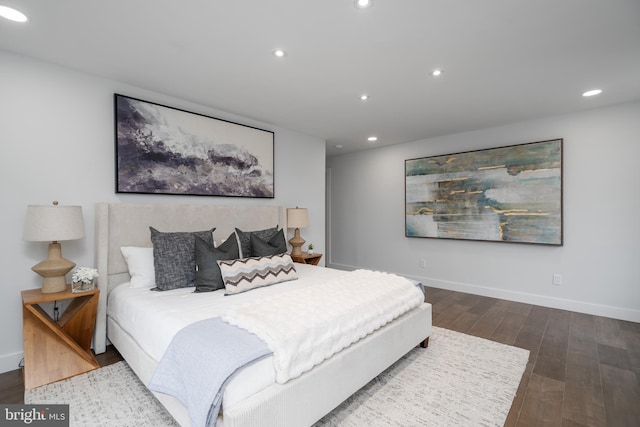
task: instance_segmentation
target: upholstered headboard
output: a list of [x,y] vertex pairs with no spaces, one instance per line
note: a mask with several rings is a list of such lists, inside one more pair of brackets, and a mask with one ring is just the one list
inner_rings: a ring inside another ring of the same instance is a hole
[[151,247],[149,225],[161,231],[197,231],[215,227],[214,240],[223,241],[237,228],[248,231],[267,228],[277,225],[286,230],[286,208],[279,206],[257,205],[236,206],[214,205],[172,205],[150,204],[100,203],[96,206],[95,231],[95,259],[99,275],[100,293],[94,341],[94,352],[98,354],[105,351],[107,342],[106,319],[108,294],[115,287],[129,280],[127,266],[120,250],[121,246]]

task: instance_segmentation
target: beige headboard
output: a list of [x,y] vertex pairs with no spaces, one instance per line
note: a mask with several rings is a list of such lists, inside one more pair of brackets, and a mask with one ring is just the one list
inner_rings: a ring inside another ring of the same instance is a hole
[[248,231],[267,228],[278,225],[286,230],[286,208],[279,206],[257,205],[234,206],[216,205],[172,205],[152,204],[98,203],[96,207],[95,230],[95,259],[99,275],[100,294],[94,341],[94,352],[97,354],[105,352],[107,339],[106,323],[107,301],[109,292],[115,287],[129,280],[127,267],[119,248],[125,246],[151,247],[149,225],[161,231],[195,231],[216,228],[213,238],[217,241],[223,241],[237,228]]

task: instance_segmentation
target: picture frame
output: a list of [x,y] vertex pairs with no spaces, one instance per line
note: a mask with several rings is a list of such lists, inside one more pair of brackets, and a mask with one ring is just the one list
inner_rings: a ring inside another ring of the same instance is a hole
[[115,93],[114,98],[116,193],[124,193],[269,198],[274,198],[274,132],[232,122]]
[[563,246],[563,138],[550,140],[405,160],[405,237],[416,237],[522,243]]

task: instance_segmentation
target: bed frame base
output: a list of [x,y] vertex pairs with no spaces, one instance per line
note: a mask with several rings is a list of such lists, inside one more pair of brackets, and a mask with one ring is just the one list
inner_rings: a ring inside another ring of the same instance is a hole
[[[300,377],[283,384],[274,384],[229,408],[223,408],[224,417],[218,420],[217,427],[243,427],[260,425],[262,427],[291,427],[310,426],[332,410],[372,379],[414,348],[416,342],[431,334],[432,306],[425,303],[344,350]],[[134,372],[147,384],[158,362],[145,355],[119,326],[109,318],[108,326],[110,340],[128,362]],[[170,396],[154,393],[159,400],[182,426],[189,426],[189,419],[185,408],[175,399]],[[420,345],[428,342],[428,338],[421,341]]]

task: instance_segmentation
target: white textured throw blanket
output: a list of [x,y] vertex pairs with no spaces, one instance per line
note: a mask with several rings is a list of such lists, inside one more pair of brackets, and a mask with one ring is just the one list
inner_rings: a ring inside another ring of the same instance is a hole
[[295,290],[265,298],[259,301],[237,306],[229,310],[222,319],[230,324],[246,329],[264,340],[272,351],[277,382],[282,384],[302,374],[348,346],[423,303],[424,295],[411,281],[396,275],[365,270],[356,270],[324,284]]

